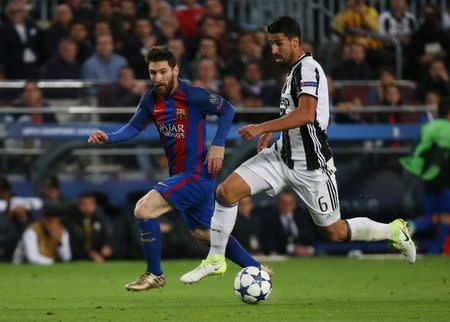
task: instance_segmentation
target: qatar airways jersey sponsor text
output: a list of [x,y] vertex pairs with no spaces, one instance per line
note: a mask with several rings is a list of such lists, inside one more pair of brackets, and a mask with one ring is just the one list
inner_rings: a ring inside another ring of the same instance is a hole
[[157,122],[156,124],[158,129],[160,133],[168,137],[181,138],[181,139],[185,138],[185,133],[184,124],[164,123]]

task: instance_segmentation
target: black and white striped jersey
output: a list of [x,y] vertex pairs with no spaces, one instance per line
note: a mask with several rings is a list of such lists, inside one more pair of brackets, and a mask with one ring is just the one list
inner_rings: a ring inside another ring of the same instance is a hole
[[282,131],[281,135],[276,144],[275,149],[280,153],[281,157],[290,169],[309,170],[313,170],[325,167],[328,160],[332,157],[332,153],[328,143],[326,131],[329,120],[329,104],[327,80],[324,71],[318,62],[309,54],[305,54],[290,68],[284,85],[282,91],[280,105],[280,114],[284,115],[297,108],[301,108],[298,104],[300,95],[310,95],[317,98],[317,104],[316,117],[314,123],[305,125],[298,128]]
[[400,19],[395,18],[390,11],[384,11],[379,17],[379,33],[384,36],[390,36],[397,37],[409,35],[413,33],[416,28],[416,20],[414,15],[409,12],[405,12]]

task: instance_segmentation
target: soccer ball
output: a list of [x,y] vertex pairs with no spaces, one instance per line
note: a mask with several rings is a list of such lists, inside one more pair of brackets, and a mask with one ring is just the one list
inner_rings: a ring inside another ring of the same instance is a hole
[[272,284],[271,279],[268,273],[261,269],[253,266],[249,266],[241,270],[236,276],[234,282],[234,286],[235,294],[244,302],[250,304],[254,304],[262,302],[266,300],[269,296],[272,290]]

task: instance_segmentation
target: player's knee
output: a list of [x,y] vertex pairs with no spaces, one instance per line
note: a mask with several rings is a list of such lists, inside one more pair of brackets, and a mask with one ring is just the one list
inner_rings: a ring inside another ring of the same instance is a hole
[[217,189],[216,193],[217,199],[220,203],[232,205],[239,201],[234,194],[232,189],[227,185],[223,183],[221,183],[217,188]]

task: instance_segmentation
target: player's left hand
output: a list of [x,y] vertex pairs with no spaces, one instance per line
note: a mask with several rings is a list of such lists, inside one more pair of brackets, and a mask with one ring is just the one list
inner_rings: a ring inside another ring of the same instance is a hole
[[251,125],[248,125],[239,129],[239,134],[243,139],[247,140],[251,140],[258,136],[262,133],[259,125],[249,124]]
[[208,173],[210,173],[213,178],[217,177],[222,167],[223,160],[224,156],[224,147],[218,146],[213,146],[215,145],[209,147],[208,153],[205,160],[205,165],[207,165]]

